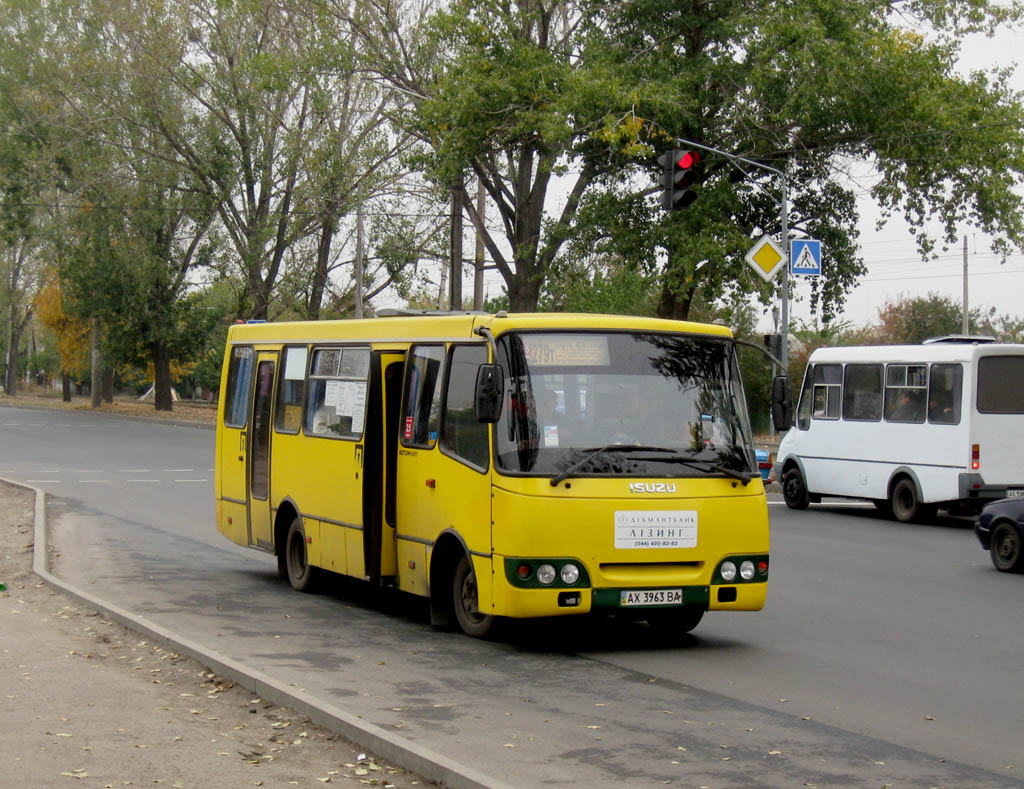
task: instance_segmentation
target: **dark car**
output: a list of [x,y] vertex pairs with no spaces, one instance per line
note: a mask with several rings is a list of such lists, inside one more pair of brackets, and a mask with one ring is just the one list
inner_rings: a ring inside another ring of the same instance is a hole
[[1024,530],[1024,498],[1007,498],[990,503],[983,508],[975,526],[975,533],[984,549],[989,550],[993,564],[997,570],[1004,572],[1024,573],[1024,553],[1022,549]]

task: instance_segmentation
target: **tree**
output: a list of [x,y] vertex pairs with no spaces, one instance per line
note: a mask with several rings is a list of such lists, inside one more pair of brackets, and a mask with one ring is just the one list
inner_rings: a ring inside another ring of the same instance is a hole
[[[879,342],[893,344],[917,344],[928,338],[952,334],[960,334],[962,330],[962,305],[949,297],[931,293],[923,297],[914,297],[903,295],[896,299],[886,301],[878,311],[878,325],[875,332]],[[976,307],[968,312],[968,323],[969,333],[995,334],[990,317]]]

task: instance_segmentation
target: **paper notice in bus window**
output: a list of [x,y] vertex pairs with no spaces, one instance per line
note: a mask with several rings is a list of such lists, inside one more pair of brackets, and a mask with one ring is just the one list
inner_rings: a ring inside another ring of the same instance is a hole
[[287,380],[303,380],[305,377],[305,371],[307,359],[307,350],[304,348],[289,348],[285,357],[286,361],[285,365],[284,378]]
[[593,336],[583,335],[552,335],[523,335],[523,341],[525,354],[530,364],[536,366],[605,366],[609,364],[608,337],[597,335]]
[[295,405],[286,405],[284,407],[284,411],[282,428],[287,431],[298,431],[301,423],[302,410],[301,406]]
[[355,434],[362,432],[363,428],[366,386],[366,382],[344,381],[338,382],[329,382],[329,384],[336,384],[336,412],[339,417],[351,417],[351,432]]
[[339,407],[341,396],[342,382],[335,380],[329,380],[325,382],[324,405],[332,407],[336,409],[336,413],[341,413]]
[[697,546],[698,524],[697,511],[615,511],[614,532],[615,549],[642,549],[693,548]]

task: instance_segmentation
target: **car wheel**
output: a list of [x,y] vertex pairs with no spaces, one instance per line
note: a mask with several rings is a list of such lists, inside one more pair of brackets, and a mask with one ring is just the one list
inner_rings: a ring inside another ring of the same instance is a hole
[[921,503],[916,485],[911,478],[902,478],[893,489],[890,501],[893,516],[899,521],[904,523],[921,521],[933,518],[937,511],[936,505]]
[[478,596],[476,575],[469,556],[463,555],[456,568],[453,581],[453,605],[456,618],[460,627],[467,636],[482,638],[488,635],[494,627],[495,616],[482,614],[478,607]]
[[793,467],[783,473],[783,482],[782,486],[785,503],[792,509],[801,510],[807,509],[809,505],[809,498],[803,478],[799,468]]
[[301,519],[297,517],[293,520],[288,532],[285,545],[285,562],[288,579],[293,589],[304,592],[313,591],[319,574],[318,568],[309,565],[306,544],[306,537]]
[[1020,532],[1011,524],[1007,522],[1002,522],[995,526],[992,532],[990,551],[993,564],[998,571],[1005,572],[1020,573],[1024,572],[1024,551],[1022,551],[1022,541]]

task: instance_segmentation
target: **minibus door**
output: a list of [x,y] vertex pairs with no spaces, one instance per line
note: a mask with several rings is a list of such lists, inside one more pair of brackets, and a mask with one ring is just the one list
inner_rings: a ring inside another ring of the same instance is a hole
[[395,504],[395,484],[402,387],[405,353],[387,352],[374,352],[371,359],[363,481],[363,541],[365,574],[370,581],[385,584],[397,584],[398,573],[397,564]]
[[273,395],[277,352],[258,352],[255,380],[255,390],[252,402],[251,433],[249,444],[248,503],[249,543],[267,549],[273,549],[272,524],[269,497],[270,451]]

